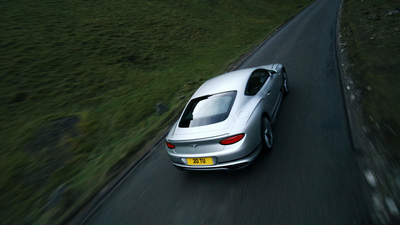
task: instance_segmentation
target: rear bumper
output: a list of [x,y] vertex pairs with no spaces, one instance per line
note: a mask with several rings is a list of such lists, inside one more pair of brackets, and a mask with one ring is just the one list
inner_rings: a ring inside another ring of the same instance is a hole
[[193,170],[200,171],[205,170],[203,171],[222,170],[235,170],[244,168],[251,164],[254,161],[261,151],[261,145],[262,144],[258,145],[256,149],[248,155],[244,157],[234,160],[228,162],[218,163],[214,165],[200,166],[195,166],[187,165],[183,163],[172,162],[174,166],[181,170]]

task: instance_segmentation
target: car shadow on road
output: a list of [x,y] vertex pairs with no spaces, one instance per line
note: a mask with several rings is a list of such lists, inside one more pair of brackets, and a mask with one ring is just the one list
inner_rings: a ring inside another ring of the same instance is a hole
[[212,182],[216,181],[220,182],[225,180],[227,181],[244,179],[248,179],[249,177],[256,176],[258,170],[262,170],[269,169],[264,165],[268,164],[268,161],[271,160],[271,155],[274,152],[261,152],[257,158],[249,165],[247,167],[235,170],[227,170],[205,171],[184,171],[186,170],[181,171],[183,179],[189,182],[194,182],[201,179],[201,182]]

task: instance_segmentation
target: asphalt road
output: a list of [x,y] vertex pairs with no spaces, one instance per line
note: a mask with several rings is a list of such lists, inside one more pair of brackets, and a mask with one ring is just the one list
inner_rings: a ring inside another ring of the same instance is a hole
[[268,154],[262,154],[251,167],[237,172],[181,172],[173,167],[164,149],[164,143],[159,144],[146,159],[136,167],[112,194],[108,196],[91,216],[86,220],[85,224],[268,224],[324,224],[366,224],[368,220],[367,206],[362,193],[362,178],[352,148],[346,117],[335,51],[336,18],[341,0],[318,0],[292,20],[270,39],[254,54],[241,67],[249,67],[277,62],[285,64],[288,72],[291,91],[283,101],[278,119],[274,129],[275,142],[273,151]]

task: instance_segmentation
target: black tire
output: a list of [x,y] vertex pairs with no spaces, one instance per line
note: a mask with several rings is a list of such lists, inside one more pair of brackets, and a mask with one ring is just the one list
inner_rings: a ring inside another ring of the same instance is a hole
[[273,144],[273,135],[272,126],[270,121],[267,116],[263,116],[262,119],[261,128],[261,136],[262,146],[262,150],[266,152],[270,152],[272,150]]
[[289,82],[287,74],[285,70],[283,69],[283,93],[284,97],[285,95],[286,97],[289,92]]

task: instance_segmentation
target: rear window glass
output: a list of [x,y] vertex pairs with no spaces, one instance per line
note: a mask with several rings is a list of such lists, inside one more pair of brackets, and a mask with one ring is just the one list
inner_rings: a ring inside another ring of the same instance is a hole
[[228,117],[236,96],[237,92],[236,91],[227,92],[218,94],[204,96],[191,100],[183,114],[182,118],[179,123],[179,127],[184,128],[190,127],[194,127],[208,125],[224,121]]

